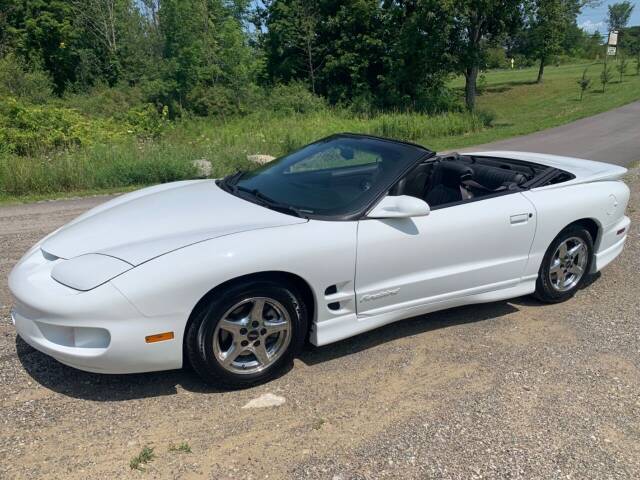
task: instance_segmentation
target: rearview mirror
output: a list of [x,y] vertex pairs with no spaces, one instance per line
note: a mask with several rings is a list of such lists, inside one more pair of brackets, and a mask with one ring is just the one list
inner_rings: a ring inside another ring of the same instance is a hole
[[376,218],[380,219],[389,218],[407,218],[412,217],[425,216],[430,213],[430,207],[425,201],[411,196],[403,195],[401,196],[387,196],[380,201],[377,206],[372,209],[367,216],[369,218]]

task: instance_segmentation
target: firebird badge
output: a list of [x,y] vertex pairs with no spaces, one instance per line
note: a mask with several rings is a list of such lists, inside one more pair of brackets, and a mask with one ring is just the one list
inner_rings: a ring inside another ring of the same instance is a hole
[[397,289],[391,289],[382,291],[372,294],[363,295],[361,298],[361,302],[363,302],[370,301],[389,296],[395,295],[399,292],[400,288],[395,288]]

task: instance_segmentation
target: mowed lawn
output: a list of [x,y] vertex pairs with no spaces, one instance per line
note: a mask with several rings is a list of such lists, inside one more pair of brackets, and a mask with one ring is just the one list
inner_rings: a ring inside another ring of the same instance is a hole
[[[556,126],[617,107],[640,99],[640,76],[635,74],[635,62],[631,62],[621,84],[618,73],[613,67],[613,78],[603,94],[600,82],[601,64],[576,64],[547,67],[542,84],[534,84],[538,68],[488,71],[480,83],[482,92],[478,99],[478,113],[474,115],[462,112],[430,116],[420,114],[388,113],[372,116],[356,115],[345,109],[329,108],[306,114],[277,115],[260,108],[246,116],[227,119],[215,118],[186,119],[172,123],[158,139],[141,141],[133,137],[30,157],[8,156],[0,158],[0,202],[31,201],[46,198],[124,191],[155,183],[192,178],[196,173],[190,162],[204,158],[212,163],[212,177],[218,177],[240,169],[254,168],[246,157],[251,154],[281,155],[319,138],[338,132],[366,133],[413,141],[438,151],[460,148],[524,134]],[[586,67],[592,80],[592,88],[579,100],[580,89],[577,82]],[[464,80],[458,76],[450,82],[455,91],[462,98]]]
[[[616,61],[609,61],[612,68],[612,79],[603,93],[600,77],[603,68],[602,64],[588,63],[546,67],[542,84],[536,84],[537,67],[522,69],[489,71],[485,73],[486,81],[486,91],[479,96],[477,104],[479,109],[489,109],[496,114],[493,128],[458,138],[448,138],[436,146],[447,149],[480,144],[509,137],[526,134],[560,125],[618,107],[640,99],[640,76],[636,74],[636,62],[630,62],[622,83],[619,83],[619,72],[615,69]],[[577,82],[585,69],[593,83],[580,102],[580,89]],[[451,86],[463,88],[465,79],[458,77],[451,82]]]

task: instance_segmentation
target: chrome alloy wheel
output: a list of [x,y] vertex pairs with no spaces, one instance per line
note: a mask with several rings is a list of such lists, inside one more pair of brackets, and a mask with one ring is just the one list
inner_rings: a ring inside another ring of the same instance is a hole
[[240,302],[231,307],[223,316],[216,327],[213,337],[213,350],[216,358],[221,366],[232,373],[241,374],[248,374],[260,372],[275,363],[287,349],[291,340],[291,323],[289,314],[282,304],[271,298],[263,297],[251,297]]
[[570,290],[578,284],[584,275],[588,261],[588,249],[584,240],[578,237],[570,237],[562,242],[558,247],[551,258],[551,264],[549,270],[549,279],[554,289],[559,292],[565,292]]

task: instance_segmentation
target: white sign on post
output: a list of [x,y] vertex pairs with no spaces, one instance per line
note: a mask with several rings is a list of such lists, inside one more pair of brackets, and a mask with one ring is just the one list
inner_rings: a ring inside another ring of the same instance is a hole
[[614,46],[609,46],[607,50],[607,55],[610,56],[615,56],[616,54],[616,47]]
[[618,31],[611,31],[610,33],[609,31],[608,45],[613,46],[617,46],[618,40]]

